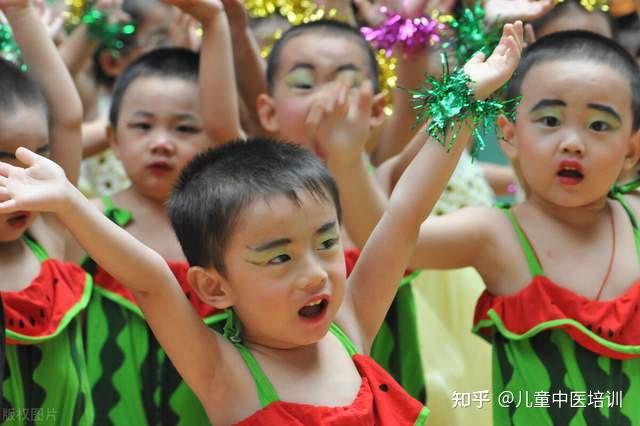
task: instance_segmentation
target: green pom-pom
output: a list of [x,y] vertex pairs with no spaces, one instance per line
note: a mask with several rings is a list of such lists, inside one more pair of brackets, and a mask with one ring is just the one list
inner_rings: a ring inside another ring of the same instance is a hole
[[22,59],[22,53],[14,38],[10,27],[5,24],[0,24],[0,56],[9,61],[17,65],[21,71],[26,72],[27,68]]
[[[421,89],[410,91],[413,108],[416,112],[416,124],[429,123],[426,130],[429,135],[449,150],[452,148],[458,133],[463,122],[471,117],[474,137],[476,141],[471,155],[474,159],[480,151],[486,146],[478,127],[488,127],[494,125],[498,116],[502,114],[513,120],[515,116],[515,111],[519,98],[504,101],[498,98],[491,98],[480,101],[474,99],[473,92],[469,85],[472,81],[461,69],[456,68],[450,73],[446,55],[442,53],[443,67],[443,77],[439,80],[432,76],[428,76]],[[446,138],[451,134],[450,142],[446,146]]]
[[102,45],[115,52],[121,50],[124,46],[124,39],[135,33],[136,27],[131,23],[109,23],[107,14],[102,11],[95,9],[88,9],[82,17],[82,21],[87,27],[89,36],[100,41]]
[[455,32],[455,38],[457,41],[455,48],[458,64],[465,64],[476,52],[481,51],[487,55],[493,51],[500,41],[502,30],[501,26],[497,22],[488,26],[485,22],[485,12],[482,6],[481,2],[477,2],[473,9],[465,8],[460,15],[460,18],[451,22],[450,26]]

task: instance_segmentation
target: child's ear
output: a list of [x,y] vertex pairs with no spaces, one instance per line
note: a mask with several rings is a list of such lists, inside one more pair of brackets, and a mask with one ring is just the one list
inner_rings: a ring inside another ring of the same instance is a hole
[[110,77],[115,78],[122,72],[126,65],[123,61],[118,58],[115,58],[111,51],[108,49],[103,49],[103,51],[99,53],[98,58],[98,63],[101,69],[106,75]]
[[218,309],[225,309],[233,305],[232,293],[227,281],[222,275],[212,268],[207,269],[197,266],[188,268],[187,277],[188,281],[191,287],[202,301]]
[[496,123],[498,127],[498,136],[500,141],[500,145],[502,150],[509,159],[514,160],[517,156],[518,152],[515,142],[514,144],[515,134],[515,123],[511,122],[505,115],[501,115],[497,118]]
[[371,127],[377,127],[383,124],[385,120],[386,116],[384,110],[386,105],[386,101],[385,97],[383,93],[377,93],[373,98],[372,109],[370,123]]
[[280,124],[278,121],[276,114],[275,100],[270,95],[262,93],[257,97],[257,112],[260,123],[263,129],[270,133],[278,133],[280,129]]
[[630,139],[629,149],[625,158],[623,168],[625,171],[629,171],[633,169],[637,165],[640,158],[640,129],[631,135],[631,141]]

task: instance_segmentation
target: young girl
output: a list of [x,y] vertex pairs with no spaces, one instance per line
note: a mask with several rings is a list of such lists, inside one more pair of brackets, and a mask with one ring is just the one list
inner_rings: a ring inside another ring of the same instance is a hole
[[[154,50],[141,56],[128,66],[115,83],[108,132],[109,142],[122,163],[132,184],[129,188],[94,202],[109,219],[158,252],[165,258],[184,292],[204,322],[211,325],[223,316],[223,312],[203,303],[191,289],[187,281],[188,265],[168,220],[164,207],[179,174],[192,157],[212,146],[240,136],[231,51],[225,13],[219,6],[202,3],[196,8],[188,5],[184,8],[203,24],[204,32],[202,57],[186,49],[167,48]],[[89,374],[96,406],[96,421],[101,424],[206,424],[206,415],[197,399],[180,378],[144,320],[144,316],[131,292],[105,270],[89,263],[85,266],[94,273],[95,291],[87,310],[87,357]]]
[[[616,193],[617,202],[607,199],[608,191],[622,171],[631,169],[638,161],[640,138],[640,76],[636,62],[617,43],[589,32],[564,32],[545,37],[528,49],[510,86],[510,95],[523,95],[515,124],[502,117],[498,123],[504,135],[503,148],[511,160],[518,163],[529,193],[526,200],[510,209],[471,208],[425,221],[411,263],[412,267],[447,268],[475,266],[488,288],[477,303],[474,330],[493,342],[493,392],[495,424],[585,424],[597,421],[603,424],[631,424],[639,415],[636,405],[625,403],[638,397],[632,381],[639,367],[640,341],[635,326],[638,298],[635,283],[640,275],[635,247],[637,203]],[[562,398],[583,394],[585,399],[564,404]],[[555,395],[554,403],[544,404],[544,397]],[[603,404],[598,392],[609,395]],[[615,401],[616,394],[624,399],[624,405]]]
[[[342,249],[339,242],[339,205],[335,184],[317,157],[295,146],[260,140],[229,145],[203,155],[187,166],[170,202],[170,215],[181,245],[191,265],[188,274],[190,284],[203,300],[217,308],[234,308],[223,337],[207,328],[192,308],[163,258],[96,212],[77,190],[70,187],[54,163],[23,148],[15,153],[30,168],[24,169],[4,164],[0,168],[0,211],[28,210],[53,210],[96,260],[131,288],[151,327],[183,377],[201,401],[214,424],[423,424],[427,411],[409,396],[378,366],[361,353],[367,353],[397,289],[420,226],[451,174],[465,145],[458,142],[449,153],[436,143],[426,144],[401,179],[390,201],[389,209],[380,222],[346,284]],[[501,43],[488,60],[477,54],[465,67],[476,98],[482,99],[504,84],[517,64],[522,40],[522,24],[506,25]],[[334,111],[326,113],[330,122],[343,123],[327,137],[339,148],[357,141],[361,150],[368,137],[371,85],[366,83],[351,100],[346,86]],[[459,136],[464,140],[471,131],[464,125]],[[429,182],[431,191],[424,191],[422,183]]]
[[[79,317],[88,300],[92,286],[90,278],[77,265],[63,262],[66,232],[52,215],[18,211],[11,214],[0,214],[0,282],[7,340],[3,380],[3,404],[2,421],[13,425],[32,424],[94,424],[93,407],[84,358],[84,348]],[[0,9],[8,19],[29,71],[27,76],[5,60],[0,61],[0,159],[18,165],[13,153],[18,146],[26,146],[58,162],[71,183],[76,181],[80,162],[82,110],[80,99],[61,59],[40,20],[39,14],[28,0],[2,0]]]

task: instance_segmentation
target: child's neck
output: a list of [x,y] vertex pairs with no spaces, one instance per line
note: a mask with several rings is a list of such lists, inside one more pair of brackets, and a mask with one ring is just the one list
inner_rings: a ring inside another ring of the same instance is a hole
[[574,228],[591,228],[601,220],[603,216],[607,214],[607,196],[603,197],[592,203],[573,207],[569,207],[559,206],[544,199],[534,193],[521,204],[553,220]]
[[165,207],[167,199],[165,198],[155,198],[148,196],[134,188],[135,187],[131,187],[118,194],[120,197],[128,199],[132,203],[139,206],[143,206],[148,209],[155,210],[160,213],[164,216],[166,213]]

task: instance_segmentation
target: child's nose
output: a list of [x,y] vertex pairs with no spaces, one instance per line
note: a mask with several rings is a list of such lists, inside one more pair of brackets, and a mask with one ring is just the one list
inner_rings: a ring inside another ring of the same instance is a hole
[[561,152],[565,154],[569,154],[580,155],[584,154],[585,147],[580,135],[575,132],[568,132],[563,139],[560,146]]
[[167,132],[163,131],[159,131],[153,135],[150,144],[150,148],[153,153],[172,153],[175,149],[171,135]]
[[315,260],[311,260],[306,263],[304,272],[299,281],[299,287],[310,294],[320,292],[327,282],[328,274],[319,261]]

